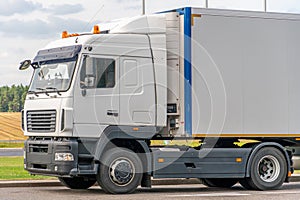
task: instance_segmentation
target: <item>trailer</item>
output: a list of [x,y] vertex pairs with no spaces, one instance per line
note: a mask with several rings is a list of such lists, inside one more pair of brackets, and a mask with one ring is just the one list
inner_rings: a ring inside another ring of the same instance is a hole
[[[198,178],[209,187],[224,187],[229,188],[239,182],[245,189],[262,190],[279,189],[283,183],[288,181],[294,170],[292,161],[293,151],[298,148],[300,139],[300,73],[298,52],[300,52],[300,15],[194,8],[186,7],[150,15],[146,15],[99,24],[89,33],[69,33],[64,31],[61,39],[54,41],[39,51],[33,60],[26,60],[19,65],[22,70],[32,66],[34,71],[22,114],[22,127],[25,135],[29,137],[25,142],[24,167],[31,174],[55,176],[66,186],[73,189],[87,189],[97,182],[106,193],[130,193],[135,191],[138,186],[151,188],[151,178]],[[177,139],[186,142],[176,143]]]

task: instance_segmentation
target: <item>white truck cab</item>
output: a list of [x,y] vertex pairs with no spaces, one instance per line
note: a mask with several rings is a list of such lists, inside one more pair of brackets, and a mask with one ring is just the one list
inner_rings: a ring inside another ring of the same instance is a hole
[[[49,115],[53,114],[50,110],[55,111],[55,117],[50,124],[46,121],[45,124],[32,122],[26,123],[25,135],[32,136],[39,136],[40,132],[44,132],[45,136],[100,137],[101,131],[110,125],[127,125],[166,126],[166,117],[165,113],[167,93],[166,80],[167,73],[166,62],[166,49],[165,28],[160,27],[150,30],[147,24],[143,31],[138,28],[140,24],[146,24],[150,21],[165,19],[159,15],[130,19],[125,25],[116,26],[116,31],[110,31],[110,34],[105,34],[108,30],[100,34],[89,34],[65,38],[51,43],[43,49],[39,51],[32,64],[35,69],[26,101],[25,110],[33,114],[35,109],[47,111]],[[160,80],[154,80],[157,73]],[[88,123],[89,129],[85,130]]]

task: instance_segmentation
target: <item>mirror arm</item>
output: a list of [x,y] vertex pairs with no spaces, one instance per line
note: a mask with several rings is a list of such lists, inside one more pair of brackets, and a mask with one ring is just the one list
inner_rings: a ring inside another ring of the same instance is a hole
[[82,88],[81,92],[83,97],[85,97],[87,93],[87,92],[86,88]]

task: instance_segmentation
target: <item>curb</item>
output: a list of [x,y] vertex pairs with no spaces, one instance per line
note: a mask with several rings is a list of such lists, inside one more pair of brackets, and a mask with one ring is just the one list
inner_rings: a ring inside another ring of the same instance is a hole
[[[15,187],[53,187],[64,186],[57,180],[25,180],[23,181],[0,181],[0,188]],[[152,180],[152,185],[174,185],[193,184],[201,184],[201,181],[197,179],[156,179]]]
[[[62,184],[57,180],[27,180],[23,181],[0,181],[0,188],[17,187],[53,187],[62,186]],[[194,178],[190,178],[192,179],[153,179],[152,181],[152,185],[179,185],[198,184],[202,184],[201,180]],[[300,182],[300,175],[295,175],[290,178],[290,182]]]
[[22,181],[0,181],[0,188],[17,187],[52,187],[61,186],[60,182],[57,180],[26,180]]

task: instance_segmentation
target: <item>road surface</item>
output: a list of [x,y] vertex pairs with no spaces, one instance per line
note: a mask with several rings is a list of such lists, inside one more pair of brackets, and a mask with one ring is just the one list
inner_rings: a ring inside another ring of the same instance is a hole
[[1,199],[10,200],[32,200],[36,199],[49,200],[57,199],[66,200],[97,200],[101,199],[110,200],[121,200],[138,200],[142,199],[153,200],[161,199],[166,200],[229,200],[264,200],[268,199],[273,200],[298,200],[300,196],[300,183],[290,183],[285,185],[281,190],[271,191],[249,191],[245,190],[240,186],[238,185],[231,189],[208,188],[200,184],[198,185],[163,186],[165,185],[155,186],[151,189],[138,189],[134,194],[124,195],[109,195],[104,193],[99,187],[95,186],[88,190],[71,190],[64,187],[36,187],[32,188],[28,187],[24,188],[0,188]]
[[23,156],[23,149],[19,148],[0,148],[0,156]]

